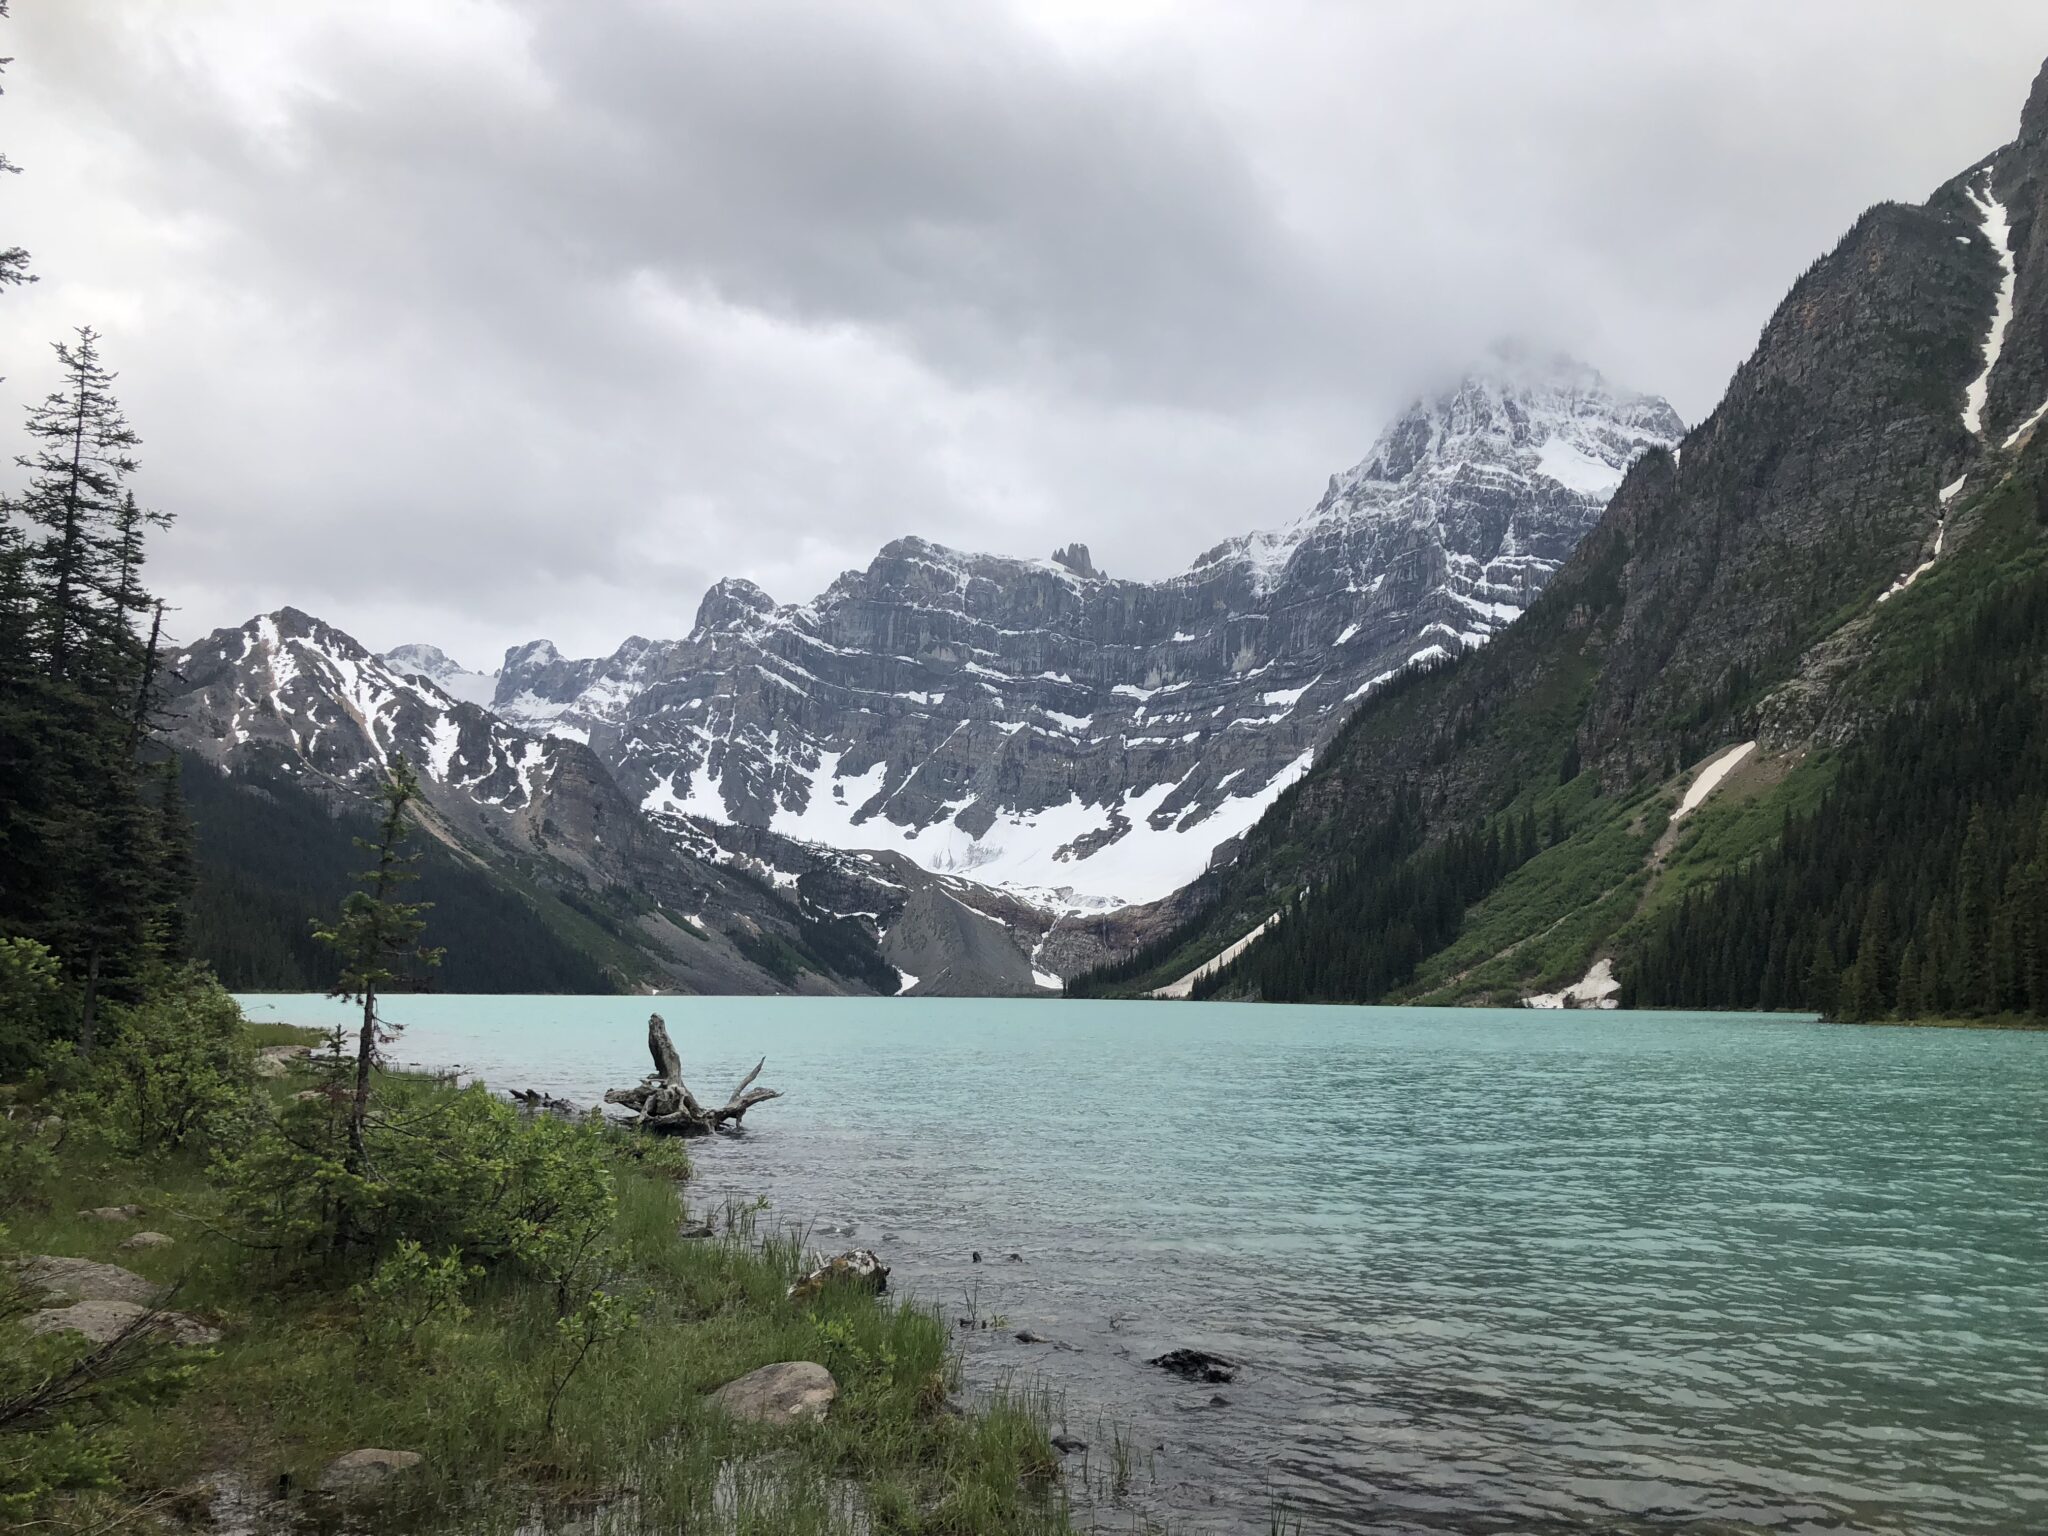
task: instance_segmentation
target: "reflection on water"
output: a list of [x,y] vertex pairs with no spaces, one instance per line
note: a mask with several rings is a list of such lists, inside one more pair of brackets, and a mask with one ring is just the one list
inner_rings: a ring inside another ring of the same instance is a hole
[[[824,1247],[876,1246],[903,1287],[959,1317],[1003,1323],[961,1332],[974,1382],[1041,1380],[1059,1393],[1095,1476],[1122,1465],[1149,1506],[1196,1529],[1264,1528],[1276,1497],[1312,1531],[1694,1531],[2014,1533],[2048,1526],[2048,1036],[1850,1028],[1728,1017],[1016,1002],[662,999],[694,1088],[718,1096],[761,1054],[786,1098],[755,1111],[747,1137],[702,1148],[697,1202],[761,1193]],[[424,998],[393,1006],[410,1025],[395,1055],[588,1100],[644,1071],[644,999]],[[1244,1362],[1229,1387],[1184,1384],[1143,1362],[1185,1344]],[[318,999],[258,998],[256,1015],[319,1023],[337,1006]],[[1114,1455],[1111,1425],[1129,1425],[1133,1441]]]

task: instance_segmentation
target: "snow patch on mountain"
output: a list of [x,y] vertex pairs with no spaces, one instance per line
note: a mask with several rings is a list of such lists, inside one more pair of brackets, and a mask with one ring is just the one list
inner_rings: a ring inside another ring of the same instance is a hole
[[1991,173],[1987,169],[1982,178],[1982,192],[1974,182],[1965,190],[1978,211],[1984,236],[1991,242],[2000,262],[2001,276],[1991,327],[1983,349],[1984,365],[1982,372],[1967,386],[1963,420],[1964,427],[1974,435],[1982,432],[1982,414],[1987,402],[1991,376],[1999,358],[2014,311],[2017,271],[2010,245],[2010,227],[2007,213],[1991,188]]
[[498,674],[477,672],[463,667],[438,648],[428,644],[412,643],[383,653],[379,659],[400,674],[425,676],[453,699],[486,708],[492,706],[498,682]]

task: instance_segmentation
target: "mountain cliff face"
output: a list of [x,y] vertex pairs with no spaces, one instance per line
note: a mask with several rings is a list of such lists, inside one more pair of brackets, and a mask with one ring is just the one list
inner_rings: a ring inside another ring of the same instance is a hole
[[1104,909],[1161,899],[1196,877],[1293,782],[1359,699],[1407,666],[1487,642],[1531,602],[1595,520],[1630,463],[1683,430],[1667,403],[1618,389],[1571,360],[1505,350],[1454,388],[1417,403],[1293,526],[1218,545],[1182,575],[1149,584],[1103,576],[1079,544],[1041,561],[966,554],[914,539],[899,540],[810,602],[779,606],[751,582],[725,580],[706,593],[689,636],[666,643],[635,638],[606,660],[565,660],[544,640],[507,653],[492,707],[509,722],[587,742],[648,812],[764,829],[827,847],[890,850],[929,872],[963,875],[1061,911]]
[[213,634],[170,659],[171,694],[164,710],[170,744],[219,769],[233,772],[245,791],[276,801],[328,800],[339,808],[356,804],[401,751],[420,774],[428,831],[469,863],[492,874],[582,947],[598,951],[619,986],[652,983],[694,991],[894,991],[895,978],[864,929],[803,908],[757,880],[744,862],[710,857],[647,820],[619,791],[606,766],[579,741],[534,736],[445,691],[426,674],[438,654],[411,647],[412,673],[400,673],[347,635],[296,610],[286,609]]
[[[1906,690],[1963,580],[2001,581],[2033,560],[2041,531],[2029,517],[2028,464],[2048,386],[2048,253],[2042,246],[2044,172],[2048,172],[2048,71],[2043,71],[2016,142],[1940,187],[1922,206],[1876,206],[1794,284],[1714,412],[1674,450],[1646,453],[1526,618],[1491,646],[1368,702],[1302,783],[1253,832],[1237,865],[1193,894],[1205,913],[1103,983],[1137,990],[1168,982],[1279,911],[1289,916],[1207,987],[1266,996],[1402,996],[1504,999],[1577,981],[1594,960],[1627,967],[1633,934],[1688,886],[1766,850],[1787,815],[1824,793],[1841,755],[1884,722],[1926,707]],[[1834,933],[1826,965],[1848,965],[1855,945]]]
[[[582,901],[595,894],[647,952],[625,968],[700,991],[807,985],[944,992],[1035,992],[1132,945],[1182,912],[1177,891],[1221,861],[1364,697],[1403,671],[1489,642],[1543,590],[1637,457],[1674,441],[1682,426],[1663,401],[1617,389],[1571,360],[1504,349],[1455,387],[1418,402],[1293,526],[1218,545],[1181,576],[1150,584],[1106,577],[1078,543],[1043,561],[972,555],[904,538],[806,604],[780,606],[743,579],[714,585],[683,640],[631,639],[606,659],[567,659],[545,640],[514,648],[495,674],[472,673],[426,643],[371,656],[351,638],[291,609],[213,635],[179,658],[174,741],[219,766],[359,789],[400,749],[419,767],[438,832],[478,860]],[[755,930],[775,934],[816,963],[794,972]],[[700,942],[713,909],[745,927]]]

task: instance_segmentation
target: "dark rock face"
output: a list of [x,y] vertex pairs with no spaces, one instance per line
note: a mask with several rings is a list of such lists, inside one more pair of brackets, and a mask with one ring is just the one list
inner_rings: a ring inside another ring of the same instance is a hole
[[1617,390],[1572,361],[1504,351],[1455,388],[1416,404],[1307,516],[1283,531],[1226,541],[1182,575],[1152,584],[1104,578],[1078,543],[1041,562],[962,553],[915,539],[898,540],[809,603],[776,607],[750,582],[722,581],[706,595],[689,638],[664,644],[635,641],[607,660],[567,662],[539,643],[508,655],[494,707],[515,723],[585,739],[649,813],[746,825],[829,846],[895,851],[924,870],[1006,887],[1047,906],[1081,911],[1160,899],[1195,878],[1298,775],[1360,697],[1410,663],[1483,643],[1526,608],[1595,520],[1630,462],[1683,430],[1665,402]]
[[1990,387],[1985,422],[2000,443],[2048,401],[2048,64],[2043,64],[2024,110],[2017,140],[1993,160],[1991,190],[2003,206],[2010,225],[2010,243],[2017,267],[2012,319]]

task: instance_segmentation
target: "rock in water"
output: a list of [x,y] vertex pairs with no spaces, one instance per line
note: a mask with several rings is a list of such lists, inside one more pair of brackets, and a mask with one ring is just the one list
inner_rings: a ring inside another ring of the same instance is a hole
[[817,1297],[830,1283],[849,1282],[877,1294],[886,1290],[889,1269],[871,1249],[849,1251],[828,1259],[790,1287],[788,1294],[791,1299],[805,1300]]
[[418,1466],[423,1459],[418,1452],[364,1447],[335,1458],[322,1472],[318,1486],[322,1492],[346,1498],[363,1498],[380,1494],[399,1476]]
[[769,1364],[722,1386],[711,1394],[711,1402],[732,1417],[756,1423],[782,1425],[824,1418],[839,1390],[829,1371],[817,1363],[800,1361]]
[[1234,1381],[1237,1364],[1227,1359],[1201,1350],[1181,1348],[1151,1359],[1149,1363],[1192,1382],[1226,1384]]

